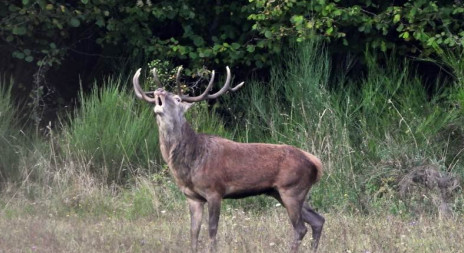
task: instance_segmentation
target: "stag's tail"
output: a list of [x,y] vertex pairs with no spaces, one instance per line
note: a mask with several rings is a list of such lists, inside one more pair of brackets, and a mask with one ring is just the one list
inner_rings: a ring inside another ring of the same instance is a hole
[[304,153],[308,158],[315,166],[317,170],[316,180],[313,182],[315,183],[319,181],[320,181],[321,178],[323,173],[322,163],[321,163],[320,159],[313,155],[307,152],[304,152]]

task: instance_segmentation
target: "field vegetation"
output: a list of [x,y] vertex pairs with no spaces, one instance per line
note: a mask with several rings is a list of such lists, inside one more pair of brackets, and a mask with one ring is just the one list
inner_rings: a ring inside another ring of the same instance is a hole
[[[437,79],[437,84],[426,87],[410,61],[397,59],[393,53],[382,58],[368,52],[364,55],[365,69],[353,69],[349,57],[335,69],[324,44],[317,41],[310,41],[294,47],[278,62],[272,64],[270,80],[265,82],[257,79],[246,80],[246,86],[237,93],[227,95],[213,105],[201,103],[194,106],[187,117],[197,131],[209,133],[244,142],[287,143],[314,153],[323,160],[325,175],[312,190],[308,200],[328,220],[320,245],[321,252],[457,252],[462,246],[464,231],[464,200],[462,187],[464,174],[464,66],[461,53],[444,52],[436,63],[441,65],[451,74]],[[9,232],[0,234],[0,252],[188,252],[189,224],[185,199],[177,189],[159,153],[156,124],[151,107],[136,100],[128,77],[112,76],[88,93],[81,91],[77,108],[71,112],[62,112],[60,120],[48,124],[41,135],[36,135],[23,108],[13,103],[10,90],[16,81],[2,78],[0,93],[0,178],[2,182],[0,200],[0,230]],[[220,224],[219,246],[225,252],[283,252],[287,251],[291,230],[284,209],[273,199],[262,197],[224,202]],[[206,231],[201,231],[202,249],[206,244]],[[302,251],[309,249],[309,235],[304,242]],[[354,75],[349,71],[360,71]]]

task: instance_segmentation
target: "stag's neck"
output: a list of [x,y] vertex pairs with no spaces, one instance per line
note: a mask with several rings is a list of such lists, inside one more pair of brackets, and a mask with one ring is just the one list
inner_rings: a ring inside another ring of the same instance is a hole
[[203,160],[204,152],[206,152],[205,142],[201,135],[197,134],[186,121],[182,121],[179,125],[169,127],[158,122],[159,130],[159,138],[161,151],[163,158],[170,168],[176,178],[177,181],[185,184],[189,183],[191,175]]

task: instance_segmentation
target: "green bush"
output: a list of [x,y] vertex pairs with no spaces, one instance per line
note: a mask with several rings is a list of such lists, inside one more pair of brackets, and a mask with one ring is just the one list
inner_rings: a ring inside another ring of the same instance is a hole
[[110,182],[121,182],[127,180],[129,176],[138,173],[148,173],[156,170],[160,162],[156,124],[151,108],[136,101],[134,94],[123,89],[123,80],[109,78],[101,89],[95,87],[88,96],[81,92],[79,99],[80,106],[73,114],[68,116],[69,122],[63,131],[65,142],[61,145],[69,145],[76,159],[82,158],[93,165],[93,172]]

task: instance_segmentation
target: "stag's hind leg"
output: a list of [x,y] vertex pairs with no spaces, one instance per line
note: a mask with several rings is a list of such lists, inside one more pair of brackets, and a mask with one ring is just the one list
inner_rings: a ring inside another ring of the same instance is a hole
[[318,246],[321,234],[325,220],[324,217],[319,214],[312,209],[311,209],[309,205],[305,203],[303,206],[302,212],[303,220],[311,226],[313,235],[312,248],[315,252],[316,251]]
[[294,239],[291,248],[291,252],[297,252],[300,244],[303,238],[307,232],[307,228],[304,224],[302,212],[303,204],[306,193],[302,192],[297,193],[290,191],[280,191],[279,196],[275,196],[285,207],[288,213],[289,217],[294,229]]

